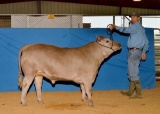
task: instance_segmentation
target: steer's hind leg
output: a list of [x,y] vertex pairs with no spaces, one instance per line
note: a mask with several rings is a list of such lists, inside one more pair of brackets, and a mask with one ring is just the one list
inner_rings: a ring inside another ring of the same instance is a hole
[[94,106],[92,98],[92,92],[91,94],[92,90],[92,84],[88,83],[85,83],[84,85],[88,98],[88,105],[90,106]]
[[24,79],[23,78],[22,92],[21,99],[21,103],[24,105],[26,105],[26,96],[29,88],[34,78],[35,77],[33,77],[26,75]]
[[87,99],[86,92],[83,84],[80,84],[81,89],[82,93],[82,101],[86,101]]
[[38,97],[38,101],[41,103],[43,103],[41,92],[42,82],[43,76],[36,76],[34,81],[36,89],[37,97]]

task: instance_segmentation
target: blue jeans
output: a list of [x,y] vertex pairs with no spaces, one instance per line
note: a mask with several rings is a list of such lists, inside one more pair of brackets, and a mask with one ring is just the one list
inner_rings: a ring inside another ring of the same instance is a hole
[[128,77],[130,81],[134,81],[139,80],[139,63],[140,65],[142,51],[140,50],[132,49],[134,50],[129,50],[128,57]]

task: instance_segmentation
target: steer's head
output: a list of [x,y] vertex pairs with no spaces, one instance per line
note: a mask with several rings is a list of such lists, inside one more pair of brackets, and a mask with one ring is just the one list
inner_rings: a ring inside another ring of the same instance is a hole
[[113,52],[121,49],[121,44],[113,41],[109,39],[102,36],[97,36],[97,43],[102,46],[108,49],[113,51]]

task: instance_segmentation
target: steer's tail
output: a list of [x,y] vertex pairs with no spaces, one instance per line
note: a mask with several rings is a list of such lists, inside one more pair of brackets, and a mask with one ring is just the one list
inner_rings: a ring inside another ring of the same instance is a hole
[[23,52],[23,48],[21,48],[19,52],[18,61],[19,59],[18,63],[19,62],[18,66],[19,64],[19,72],[18,81],[18,85],[21,90],[22,87],[23,77],[21,65],[21,57]]
[[25,52],[23,51],[31,45],[27,45],[23,47],[22,47],[19,52],[19,57],[18,58],[19,62],[18,66],[19,64],[19,72],[18,81],[18,85],[20,89],[22,88],[23,80],[23,71],[21,65],[21,61],[22,57],[21,59],[23,53]]

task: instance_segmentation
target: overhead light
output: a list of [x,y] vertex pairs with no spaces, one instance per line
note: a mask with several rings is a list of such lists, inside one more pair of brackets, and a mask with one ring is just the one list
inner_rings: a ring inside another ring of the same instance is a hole
[[132,0],[135,1],[142,1],[140,0]]

